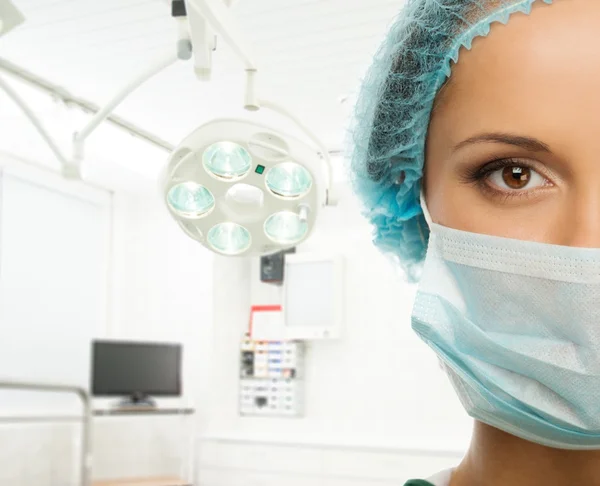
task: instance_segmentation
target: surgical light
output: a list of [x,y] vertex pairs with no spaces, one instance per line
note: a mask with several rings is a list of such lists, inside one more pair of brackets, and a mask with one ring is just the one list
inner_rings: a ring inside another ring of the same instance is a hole
[[[0,87],[23,111],[60,161],[62,176],[71,179],[82,179],[81,167],[85,157],[85,142],[101,123],[108,120],[171,153],[162,178],[162,191],[167,208],[182,230],[208,248],[223,254],[264,255],[282,250],[301,242],[311,234],[320,207],[337,205],[333,183],[331,159],[327,148],[312,131],[282,105],[258,97],[255,87],[258,71],[248,42],[237,28],[228,8],[219,0],[186,0],[184,9],[173,9],[172,14],[178,24],[176,51],[162,55],[125,85],[102,107],[98,109],[85,126],[73,135],[72,156],[65,156],[36,115],[0,76]],[[222,36],[245,66],[246,84],[243,108],[250,112],[267,109],[289,119],[312,145],[255,123],[238,120],[215,120],[197,129],[174,149],[171,144],[112,115],[117,106],[142,84],[177,61],[194,58],[194,69],[201,79],[208,80],[212,69],[211,54],[215,46],[215,34]],[[23,21],[23,17],[9,0],[0,0],[0,37]],[[62,89],[47,88],[45,81],[43,87],[61,99],[73,101]],[[75,104],[87,108],[90,103],[75,99]]]
[[327,191],[322,159],[315,148],[296,138],[250,121],[231,119],[213,120],[198,128],[182,141],[171,155],[162,180],[164,197],[170,214],[190,236],[212,251],[229,256],[255,256],[273,253],[299,244],[310,235],[320,209],[326,201]]
[[204,216],[214,208],[215,202],[214,198],[210,191],[203,186],[193,182],[185,182],[173,186],[169,191],[167,197],[167,201],[170,207],[176,212],[183,217],[190,218],[195,218]]
[[[180,46],[192,46],[196,73],[206,80],[211,70],[209,32],[220,34],[244,63],[246,75],[244,109],[250,112],[267,109],[289,119],[304,136],[305,141],[254,122],[236,119],[216,119],[198,128],[182,141],[171,154],[162,179],[164,197],[171,215],[188,235],[211,250],[224,255],[259,256],[277,252],[302,243],[311,233],[323,205],[334,206],[337,200],[333,193],[332,165],[327,148],[312,131],[282,105],[258,97],[256,87],[257,68],[247,41],[236,27],[229,11],[220,0],[186,0],[188,22],[180,22]],[[170,194],[179,195],[181,185],[193,194],[184,193],[180,196],[193,210],[188,211],[174,203]],[[201,216],[189,217],[189,213]]]
[[[60,162],[63,176],[80,180],[86,140],[102,122],[108,120],[171,152],[161,179],[163,199],[171,215],[185,233],[213,251],[226,255],[256,256],[270,254],[297,245],[309,237],[322,206],[336,206],[337,198],[333,187],[332,166],[328,149],[312,131],[282,105],[258,97],[255,89],[257,69],[247,41],[236,27],[228,8],[219,0],[186,0],[186,9],[173,13],[179,27],[176,51],[160,57],[125,85],[74,135],[71,156],[65,156],[34,114],[12,89],[0,77],[0,87],[16,102],[48,144]],[[178,60],[185,60],[194,55],[194,69],[201,79],[209,80],[211,69],[211,53],[215,46],[213,33],[222,36],[244,64],[247,77],[243,108],[250,112],[267,109],[290,120],[303,135],[306,142],[261,125],[243,120],[214,120],[196,129],[176,147],[144,131],[128,128],[131,124],[116,120],[112,114],[116,107],[140,85]],[[0,36],[16,25],[23,19],[9,2],[0,0],[0,15]],[[54,90],[53,94],[63,97],[62,90]]]

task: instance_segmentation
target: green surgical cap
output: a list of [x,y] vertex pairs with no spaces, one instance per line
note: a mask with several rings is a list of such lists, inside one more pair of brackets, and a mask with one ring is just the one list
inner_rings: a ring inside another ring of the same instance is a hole
[[351,155],[349,159],[353,188],[363,202],[366,215],[374,226],[374,243],[384,251],[396,257],[411,282],[417,280],[426,250],[429,233],[423,217],[419,196],[423,171],[425,142],[431,113],[436,95],[451,73],[451,64],[458,61],[461,48],[470,49],[474,38],[488,35],[493,22],[507,23],[513,13],[530,14],[534,2],[550,4],[554,0],[408,0],[376,54],[360,89],[351,132]]

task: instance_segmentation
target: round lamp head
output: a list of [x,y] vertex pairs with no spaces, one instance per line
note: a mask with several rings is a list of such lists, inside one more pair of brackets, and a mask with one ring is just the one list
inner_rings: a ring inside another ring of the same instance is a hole
[[190,181],[177,184],[171,187],[167,194],[167,203],[171,209],[182,217],[187,218],[194,218],[201,217],[209,213],[215,207],[215,201],[211,192],[202,185]]
[[227,255],[238,255],[244,253],[251,245],[252,240],[250,232],[244,227],[238,224],[231,222],[222,222],[212,227],[208,232],[207,241],[211,248],[220,253]]
[[265,222],[264,229],[265,233],[270,239],[276,243],[287,245],[294,245],[303,240],[308,232],[308,224],[302,220],[299,214],[289,211],[282,211],[270,215]]
[[312,177],[309,171],[303,166],[295,162],[283,162],[270,169],[266,177],[266,185],[273,193],[281,197],[293,199],[301,197],[310,191],[312,184]]
[[181,142],[170,158],[161,182],[166,205],[171,215],[190,237],[194,238],[212,251],[226,256],[258,256],[276,252],[299,244],[310,235],[320,208],[324,204],[326,191],[321,159],[316,150],[299,140],[261,125],[243,120],[216,120],[198,128]]
[[202,158],[204,166],[207,172],[217,177],[227,180],[239,180],[249,172],[252,162],[252,158],[246,149],[237,143],[226,141],[214,143],[203,151]]

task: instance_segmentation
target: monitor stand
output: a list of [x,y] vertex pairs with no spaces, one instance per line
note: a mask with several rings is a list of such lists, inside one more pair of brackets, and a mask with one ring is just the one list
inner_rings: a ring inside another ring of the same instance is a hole
[[158,407],[156,401],[151,398],[147,395],[143,393],[136,393],[138,392],[132,394],[128,397],[120,401],[116,406],[116,408],[121,409],[147,409],[149,408],[154,409]]

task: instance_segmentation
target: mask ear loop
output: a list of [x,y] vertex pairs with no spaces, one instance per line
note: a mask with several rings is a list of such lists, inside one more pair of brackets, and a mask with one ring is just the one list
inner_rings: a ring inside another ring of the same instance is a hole
[[429,228],[423,228],[422,219],[420,218],[417,219],[417,224],[419,231],[420,237],[424,246],[427,248],[428,244],[428,240],[425,236],[425,234],[430,227],[431,229],[432,222],[431,217],[426,204],[424,194],[421,188],[420,195],[420,203],[424,218]]
[[423,213],[425,219],[427,223],[430,229],[433,223],[431,217],[431,216],[427,207],[423,190],[422,188],[420,191],[420,203]]

